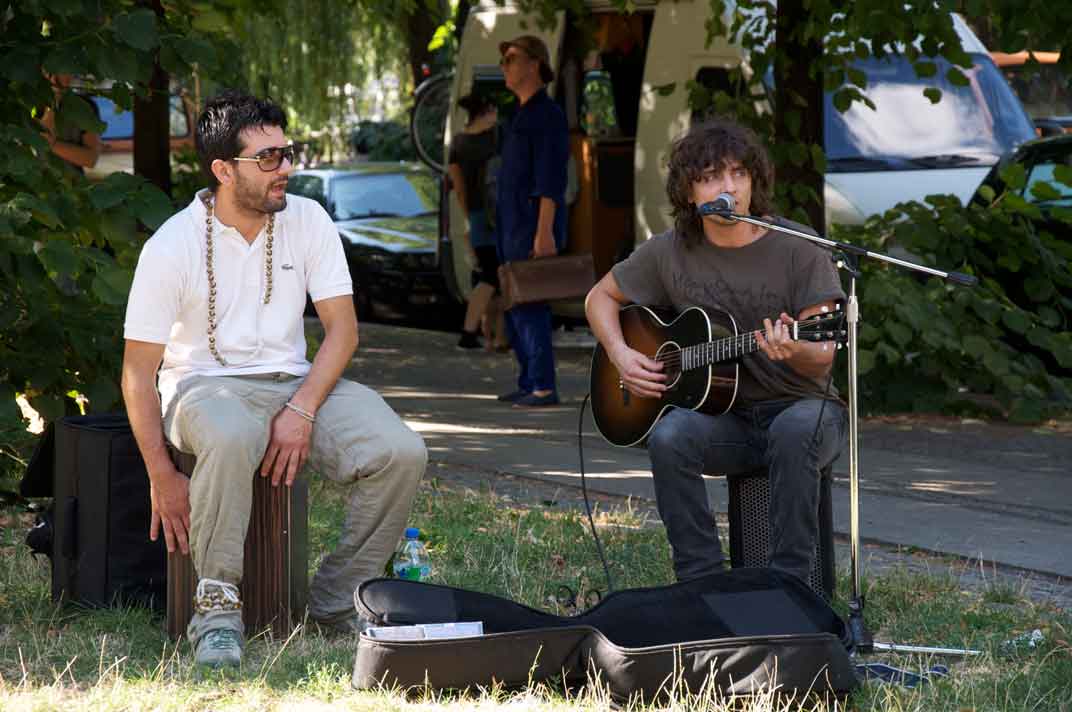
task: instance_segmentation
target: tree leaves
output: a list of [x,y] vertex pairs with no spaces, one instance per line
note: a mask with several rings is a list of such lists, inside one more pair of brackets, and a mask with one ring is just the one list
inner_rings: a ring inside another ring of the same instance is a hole
[[[87,393],[92,409],[114,408],[121,360],[123,311],[142,238],[138,222],[153,230],[174,212],[168,197],[139,177],[119,173],[95,184],[65,168],[44,139],[40,120],[43,108],[52,107],[59,132],[100,131],[104,128],[89,102],[68,91],[59,103],[42,70],[108,81],[89,90],[113,99],[119,108],[132,108],[132,90],[144,93],[154,53],[164,37],[186,72],[193,62],[200,64],[202,81],[213,78],[205,72],[219,63],[208,37],[189,33],[191,2],[165,3],[166,21],[160,22],[152,11],[127,0],[54,0],[8,3],[0,13],[5,38],[0,53],[0,140],[6,151],[0,166],[0,272],[5,288],[0,291],[0,381],[10,390],[31,393],[31,404],[47,418],[61,417],[70,406],[69,391]],[[0,406],[9,409],[9,397]]]
[[132,201],[132,206],[138,219],[150,229],[154,230],[164,223],[175,211],[171,201],[166,194],[153,185],[145,183]]
[[112,29],[116,37],[122,42],[138,50],[147,51],[156,47],[159,42],[156,24],[156,16],[152,10],[143,8],[119,15],[113,20]]
[[89,190],[89,198],[95,209],[100,210],[105,210],[121,204],[128,198],[131,193],[139,189],[142,182],[139,178],[122,172],[116,172],[108,176],[102,181],[92,186]]
[[1033,197],[1040,201],[1057,200],[1062,197],[1062,193],[1051,184],[1045,181],[1040,181],[1032,184],[1030,190]]
[[658,96],[663,97],[667,97],[673,94],[677,85],[675,81],[670,83],[652,87],[653,91],[655,91]]
[[52,205],[37,197],[28,193],[20,193],[13,198],[8,205],[9,214],[16,220],[16,224],[27,221],[23,217],[31,219],[49,228],[57,228],[62,225],[59,217]]
[[950,67],[946,73],[946,79],[954,86],[969,86],[970,82],[966,75],[957,67]]
[[857,227],[835,226],[834,238],[889,251],[888,237],[895,234],[900,244],[940,268],[966,271],[980,277],[980,285],[972,289],[951,287],[936,280],[923,281],[865,261],[860,288],[864,315],[883,315],[880,322],[865,323],[862,340],[873,357],[869,374],[861,383],[870,408],[964,408],[962,393],[997,397],[1009,418],[1042,417],[1066,407],[1072,370],[1072,325],[1066,316],[1072,309],[1072,272],[1067,259],[1052,256],[1044,234],[1035,236],[1019,205],[1005,197],[984,209],[977,205],[962,207],[958,201],[935,200],[931,206],[907,204]]
[[60,240],[50,240],[37,253],[38,258],[46,268],[50,277],[54,278],[72,275],[78,272],[81,266],[81,260],[73,243]]
[[98,184],[89,189],[89,198],[95,208],[102,211],[122,205],[127,207],[133,215],[150,229],[156,229],[174,213],[174,207],[167,195],[151,184],[139,177],[123,173],[114,173]]
[[0,76],[15,82],[24,83],[32,83],[40,77],[40,59],[38,49],[34,47],[16,45],[14,49],[0,56]]
[[113,266],[108,266],[98,272],[92,283],[93,292],[103,303],[114,305],[125,305],[128,296],[133,276],[129,271]]
[[96,113],[88,100],[69,91],[63,98],[55,119],[57,128],[61,134],[68,130],[84,131],[100,133],[105,130],[106,124],[98,118]]
[[921,61],[913,64],[913,67],[918,77],[923,78],[927,78],[935,76],[938,68],[936,63],[932,61]]

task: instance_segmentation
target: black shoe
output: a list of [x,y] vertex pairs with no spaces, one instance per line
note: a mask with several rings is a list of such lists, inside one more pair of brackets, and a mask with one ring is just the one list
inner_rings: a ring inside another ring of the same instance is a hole
[[456,346],[461,349],[475,349],[480,348],[481,345],[479,340],[475,334],[463,330],[460,338]]
[[559,404],[559,399],[556,392],[552,392],[542,396],[538,396],[534,393],[528,394],[514,401],[514,407],[536,407],[553,406]]
[[497,401],[503,402],[514,403],[531,394],[528,392],[520,389],[509,393],[497,396]]

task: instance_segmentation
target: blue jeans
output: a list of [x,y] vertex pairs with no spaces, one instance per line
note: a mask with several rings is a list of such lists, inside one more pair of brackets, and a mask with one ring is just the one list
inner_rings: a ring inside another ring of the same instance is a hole
[[[680,408],[669,411],[650,433],[647,445],[652,466],[657,505],[672,548],[674,569],[678,581],[689,580],[721,570],[722,550],[702,475],[728,475],[766,468],[770,476],[771,566],[806,580],[812,566],[818,526],[819,471],[834,461],[844,445],[848,428],[847,409],[839,403],[817,399],[766,401],[716,417]],[[822,426],[815,430],[822,409]]]
[[550,305],[544,303],[531,303],[516,306],[506,312],[507,335],[514,350],[519,366],[518,389],[530,393],[535,390],[555,390],[555,365],[552,342],[552,322]]

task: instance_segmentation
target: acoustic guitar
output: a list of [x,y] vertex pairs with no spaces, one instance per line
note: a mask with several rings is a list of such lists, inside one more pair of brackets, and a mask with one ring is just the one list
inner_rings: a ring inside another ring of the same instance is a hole
[[[739,334],[734,317],[724,312],[692,306],[666,322],[653,308],[631,304],[620,311],[620,322],[626,344],[648,357],[663,363],[667,389],[660,398],[639,397],[626,390],[619,374],[600,343],[595,348],[590,374],[593,418],[600,433],[611,444],[624,447],[642,444],[663,414],[672,407],[688,408],[714,415],[725,413],[732,407],[737,392],[739,357],[760,350],[753,330]],[[815,342],[836,340],[845,337],[842,313],[819,314],[790,325],[791,339]]]

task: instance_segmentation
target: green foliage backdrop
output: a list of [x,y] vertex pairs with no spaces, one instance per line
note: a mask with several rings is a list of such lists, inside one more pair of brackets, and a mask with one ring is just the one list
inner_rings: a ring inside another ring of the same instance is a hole
[[[385,0],[170,1],[162,5],[146,0],[23,0],[0,11],[0,138],[5,145],[0,180],[0,438],[23,427],[13,402],[20,392],[48,419],[73,410],[72,392],[86,394],[91,411],[117,408],[123,310],[127,291],[142,240],[174,211],[170,198],[138,177],[117,174],[95,185],[68,169],[51,153],[37,121],[48,106],[58,110],[57,123],[99,132],[101,125],[85,103],[56,97],[42,70],[110,81],[93,89],[125,109],[146,92],[154,61],[176,78],[196,77],[205,94],[213,87],[244,83],[287,104],[299,130],[319,128],[339,117],[340,87],[358,84],[371,73],[417,61],[428,47],[421,18],[448,28],[449,6],[434,0],[411,0],[399,6]],[[862,387],[870,409],[934,409],[990,402],[1001,412],[1029,420],[1068,407],[1068,384],[1057,376],[1070,367],[1068,235],[1037,235],[1025,222],[1032,208],[1006,195],[995,209],[965,208],[949,200],[907,206],[839,235],[885,249],[893,240],[936,267],[973,272],[983,279],[977,290],[955,290],[874,265],[865,265]],[[777,10],[771,1],[742,0],[724,17],[724,0],[711,0],[709,34],[735,33],[752,52],[749,67],[735,69],[731,91],[711,93],[694,82],[675,90],[688,91],[694,105],[738,116],[768,136],[779,126],[775,154],[781,174],[825,171],[823,148],[806,137],[821,108],[789,93],[773,115],[760,110],[767,97],[756,80],[770,67],[785,67],[788,60],[807,62],[811,75],[833,92],[838,110],[866,99],[867,83],[847,62],[901,43],[923,77],[934,70],[926,56],[942,56],[961,68],[967,61],[949,22],[950,9],[985,20],[995,49],[1067,49],[1072,5],[1034,0],[857,1],[813,0],[795,5],[799,20],[784,44],[834,36],[837,51],[797,58],[768,36]],[[778,195],[786,214],[799,217],[822,198],[804,184],[785,181]],[[521,7],[546,21],[565,8],[582,23],[588,11],[581,0],[522,0]],[[194,180],[179,180],[176,198],[184,203]],[[1072,51],[1063,52],[1061,66],[1072,69]]]
[[118,173],[97,184],[88,181],[52,154],[38,120],[49,107],[57,111],[56,124],[99,133],[103,127],[85,101],[63,101],[65,94],[56,96],[44,72],[112,80],[90,91],[110,97],[119,107],[130,109],[136,93],[145,93],[155,58],[172,74],[189,75],[195,65],[208,74],[219,68],[219,48],[228,45],[197,29],[199,19],[194,4],[176,1],[162,21],[152,10],[124,0],[100,0],[92,3],[29,0],[8,4],[0,16],[0,140],[6,146],[0,168],[0,314],[0,435],[23,427],[15,407],[15,392],[25,393],[33,407],[50,420],[74,409],[71,392],[87,395],[91,409],[102,410],[117,407],[123,309],[133,269],[145,231],[157,228],[174,211],[169,197],[140,178]]

